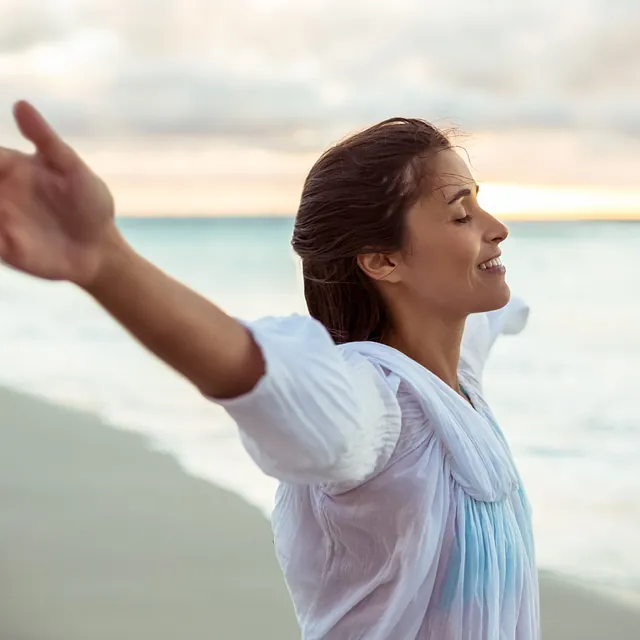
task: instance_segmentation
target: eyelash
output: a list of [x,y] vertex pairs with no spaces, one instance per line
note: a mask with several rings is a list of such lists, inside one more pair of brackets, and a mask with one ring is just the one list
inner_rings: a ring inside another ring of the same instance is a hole
[[472,216],[468,214],[461,218],[456,219],[453,221],[459,224],[465,224],[470,222],[472,218]]

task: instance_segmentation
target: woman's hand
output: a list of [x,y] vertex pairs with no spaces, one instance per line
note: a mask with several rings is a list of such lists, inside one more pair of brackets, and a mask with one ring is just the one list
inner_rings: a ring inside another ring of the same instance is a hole
[[66,280],[84,287],[89,287],[99,273],[112,239],[118,237],[114,222],[114,202],[107,186],[54,131],[34,107],[24,101],[15,105],[14,116],[22,135],[34,144],[36,151],[30,155],[9,149],[0,148],[0,260],[9,266],[26,273],[49,280]]
[[164,273],[135,252],[118,233],[114,221],[113,199],[107,187],[57,135],[33,107],[23,101],[15,106],[15,117],[22,134],[36,146],[36,153],[30,156],[0,147],[0,259],[11,267],[41,278],[70,281],[83,288],[148,349],[192,382],[207,396],[220,398],[240,396],[253,388],[265,371],[261,350],[247,329],[210,302]]

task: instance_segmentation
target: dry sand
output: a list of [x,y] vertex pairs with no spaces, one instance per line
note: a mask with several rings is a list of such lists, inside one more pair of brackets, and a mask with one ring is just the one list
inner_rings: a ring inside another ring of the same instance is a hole
[[[2,589],[0,600],[0,640],[198,640],[291,639],[299,637],[288,595],[275,560],[269,526],[260,513],[234,495],[183,473],[172,457],[147,450],[144,438],[109,428],[93,416],[58,407],[10,391],[0,390],[0,549]],[[542,575],[543,639],[548,640],[640,640],[640,612],[549,575]]]

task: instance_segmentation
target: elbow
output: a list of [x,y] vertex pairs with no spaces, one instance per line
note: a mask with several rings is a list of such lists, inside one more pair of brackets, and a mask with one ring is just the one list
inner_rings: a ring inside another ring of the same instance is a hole
[[266,372],[266,363],[261,349],[249,332],[245,330],[247,339],[242,348],[232,354],[227,363],[216,362],[213,373],[207,366],[206,370],[194,372],[189,378],[203,396],[214,401],[237,399],[251,393],[265,376]]

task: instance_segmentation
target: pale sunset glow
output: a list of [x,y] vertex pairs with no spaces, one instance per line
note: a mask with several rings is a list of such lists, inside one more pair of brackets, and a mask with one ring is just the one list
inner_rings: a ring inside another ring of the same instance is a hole
[[585,187],[567,187],[513,184],[488,183],[482,185],[480,200],[483,206],[498,217],[506,219],[523,220],[604,220],[609,219],[636,220],[640,219],[640,190]]
[[[133,183],[129,181],[112,181],[119,205],[119,214],[124,217],[285,216],[293,216],[297,210],[302,183],[296,184],[289,180],[280,178],[246,181],[240,176],[233,180],[220,181],[213,178],[209,180]],[[604,188],[566,187],[495,183],[482,183],[480,201],[483,207],[499,218],[513,220],[640,220],[640,191]]]
[[[304,179],[321,151],[294,154],[239,147],[206,145],[193,140],[158,141],[154,147],[137,140],[123,144],[116,141],[101,144],[98,149],[79,140],[77,144],[87,161],[106,178],[116,194],[119,215],[125,217],[283,216],[292,216],[296,212]],[[484,180],[480,177],[480,203],[497,217],[512,220],[640,220],[640,190],[625,186],[548,184],[531,182]],[[485,164],[480,150],[479,164]],[[493,175],[501,172],[494,168],[489,173]]]

